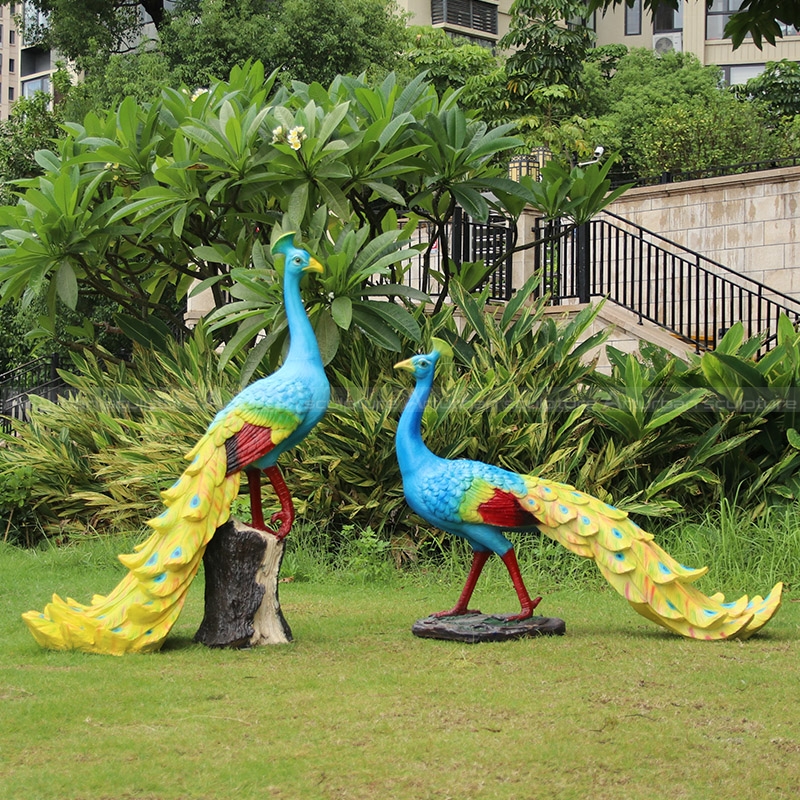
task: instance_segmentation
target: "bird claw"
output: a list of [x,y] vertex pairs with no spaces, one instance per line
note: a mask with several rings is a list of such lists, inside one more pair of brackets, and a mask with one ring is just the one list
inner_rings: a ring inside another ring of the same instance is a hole
[[285,511],[278,511],[273,514],[270,520],[273,524],[279,522],[281,523],[277,531],[268,531],[271,533],[279,540],[284,539],[291,529],[293,521],[293,515]]
[[523,621],[531,618],[535,609],[541,601],[541,595],[533,600],[529,604],[525,604],[519,614],[503,615],[497,615],[497,618],[507,622]]

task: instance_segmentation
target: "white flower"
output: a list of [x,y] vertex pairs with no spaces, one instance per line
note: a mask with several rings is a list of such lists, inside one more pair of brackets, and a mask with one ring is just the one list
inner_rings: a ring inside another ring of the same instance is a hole
[[204,94],[208,92],[208,89],[200,87],[200,88],[195,89],[191,96],[191,100],[194,101]]
[[304,133],[304,126],[298,126],[290,130],[287,137],[287,141],[291,148],[295,150],[300,150],[303,140],[307,138]]
[[284,130],[282,126],[277,126],[272,132],[272,143],[274,144],[283,141],[284,137]]

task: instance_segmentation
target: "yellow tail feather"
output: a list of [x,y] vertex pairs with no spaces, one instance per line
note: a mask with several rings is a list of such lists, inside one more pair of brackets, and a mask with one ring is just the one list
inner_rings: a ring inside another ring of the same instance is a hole
[[226,451],[206,435],[190,455],[194,460],[176,483],[162,494],[167,510],[147,523],[155,530],[147,540],[136,547],[134,553],[118,556],[129,572],[108,596],[95,595],[90,605],[83,605],[70,598],[65,601],[56,595],[42,612],[31,611],[23,614],[23,619],[40,646],[57,650],[74,649],[89,652],[119,655],[129,652],[149,652],[158,650],[182,610],[188,588],[197,571],[206,546],[219,526],[228,520],[231,505],[239,490],[239,473],[226,477]]
[[691,569],[678,563],[653,541],[653,536],[640,528],[623,512],[569,486],[526,476],[528,495],[520,502],[538,519],[543,532],[576,554],[594,559],[601,572],[615,590],[625,597],[639,614],[664,627],[686,637],[710,640],[734,638],[746,639],[766,624],[781,606],[782,583],[777,584],[766,599],[743,597],[733,602],[726,602],[722,594],[707,596],[690,584],[707,572],[707,568]]

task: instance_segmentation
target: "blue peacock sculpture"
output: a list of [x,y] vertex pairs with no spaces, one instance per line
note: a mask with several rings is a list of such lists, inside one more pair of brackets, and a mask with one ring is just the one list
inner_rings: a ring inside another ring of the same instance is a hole
[[241,471],[247,473],[253,527],[266,531],[261,500],[261,471],[265,472],[282,506],[270,519],[280,527],[274,533],[279,539],[287,536],[295,516],[291,496],[277,463],[279,456],[300,442],[323,416],[328,406],[330,390],[314,333],[303,306],[300,291],[301,277],[307,272],[322,272],[322,264],[294,244],[294,233],[281,236],[271,249],[274,255],[284,255],[283,297],[290,338],[289,350],[281,367],[274,373],[249,385],[215,416],[207,431],[187,456],[191,462],[177,482],[162,494],[166,510],[148,523],[155,532],[131,554],[118,557],[129,572],[108,596],[95,596],[89,606],[55,596],[42,612],[30,611],[22,616],[39,645],[52,649],[71,649],[101,653],[149,652],[159,649],[182,609],[189,586],[196,573],[206,547],[218,527],[228,520],[232,503],[239,493]]
[[708,568],[690,569],[678,563],[653,541],[653,537],[630,520],[626,513],[568,485],[516,473],[473,460],[448,460],[437,456],[425,446],[421,433],[422,415],[432,389],[437,361],[446,347],[440,345],[427,354],[415,356],[395,366],[411,372],[417,382],[397,426],[396,449],[406,499],[410,507],[431,525],[467,540],[473,550],[472,563],[463,591],[452,609],[432,615],[440,618],[475,613],[468,606],[483,567],[493,552],[504,561],[521,604],[521,613],[503,617],[510,621],[530,618],[541,598],[531,598],[524,584],[512,543],[503,535],[504,531],[540,531],[578,555],[594,559],[605,579],[644,617],[685,637],[710,640],[737,638],[746,639],[767,623],[780,607],[782,584],[777,584],[765,600],[759,596],[727,602],[721,593],[709,598],[692,585]]

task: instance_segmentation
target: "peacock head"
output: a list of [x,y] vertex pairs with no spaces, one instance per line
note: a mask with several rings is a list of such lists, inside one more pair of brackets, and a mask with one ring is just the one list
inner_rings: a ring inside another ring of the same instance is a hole
[[417,380],[431,378],[435,371],[436,364],[441,356],[452,357],[452,350],[449,345],[444,340],[433,338],[433,348],[430,353],[416,355],[394,365],[396,369],[402,369],[411,372]]
[[304,249],[296,247],[294,243],[295,233],[289,232],[281,236],[274,244],[271,251],[274,256],[280,254],[285,257],[285,272],[299,277],[304,272],[312,272],[323,273],[323,267],[321,263]]

